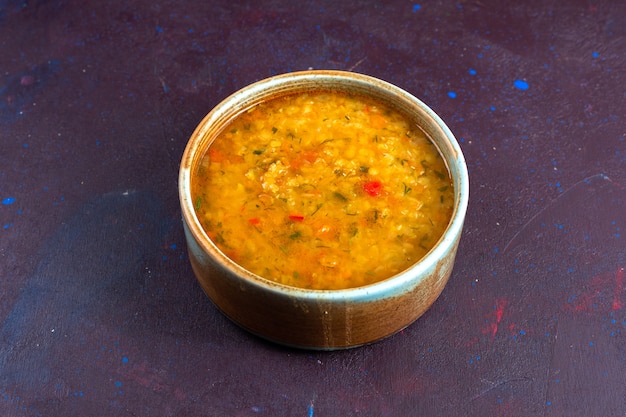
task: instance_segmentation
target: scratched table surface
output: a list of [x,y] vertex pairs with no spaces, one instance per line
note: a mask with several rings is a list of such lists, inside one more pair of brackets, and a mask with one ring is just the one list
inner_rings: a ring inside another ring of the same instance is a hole
[[[626,6],[621,1],[400,1],[151,1],[8,0],[0,2],[0,410],[2,416],[620,416],[626,416],[626,115]],[[240,87],[272,75],[311,68],[351,70],[390,81],[420,98],[444,119],[456,136],[466,156],[471,179],[470,205],[455,267],[445,291],[426,314],[403,331],[383,341],[346,351],[322,352],[289,349],[255,338],[226,319],[202,292],[193,275],[186,252],[177,193],[177,173],[182,152],[195,126],[213,106]]]

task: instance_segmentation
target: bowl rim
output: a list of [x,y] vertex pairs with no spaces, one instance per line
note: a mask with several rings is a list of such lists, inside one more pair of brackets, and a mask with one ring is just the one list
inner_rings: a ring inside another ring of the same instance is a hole
[[[466,162],[459,144],[450,129],[432,109],[412,94],[393,84],[365,74],[338,70],[307,70],[280,74],[257,81],[234,92],[217,104],[199,123],[192,134],[185,148],[180,165],[178,186],[182,215],[188,229],[204,253],[213,258],[238,278],[263,290],[315,301],[367,301],[381,298],[381,294],[395,294],[407,292],[417,287],[430,268],[437,266],[437,261],[454,250],[462,231],[469,200],[469,176]],[[191,194],[191,177],[197,161],[207,150],[215,135],[207,139],[206,134],[216,122],[219,126],[218,133],[235,116],[262,101],[264,94],[282,92],[286,94],[306,89],[294,87],[298,82],[310,86],[310,90],[330,89],[326,87],[313,87],[318,84],[328,83],[333,84],[345,83],[350,86],[359,86],[365,89],[373,89],[386,96],[415,108],[436,127],[449,149],[450,156],[442,151],[439,145],[435,143],[452,177],[455,190],[455,200],[452,216],[443,234],[431,250],[420,259],[403,271],[382,280],[363,286],[340,289],[310,289],[278,283],[251,272],[227,257],[212,241],[201,225],[195,211]]]

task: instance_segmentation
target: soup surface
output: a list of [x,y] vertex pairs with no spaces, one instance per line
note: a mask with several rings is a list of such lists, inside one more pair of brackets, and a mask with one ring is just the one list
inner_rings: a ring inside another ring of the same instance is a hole
[[262,277],[291,286],[315,289],[342,289],[362,286],[382,280],[403,271],[423,257],[438,241],[450,221],[454,201],[453,186],[443,159],[421,130],[403,115],[380,103],[364,97],[328,91],[287,95],[258,105],[234,119],[212,143],[200,163],[192,181],[192,193],[198,218],[212,241],[233,261]]

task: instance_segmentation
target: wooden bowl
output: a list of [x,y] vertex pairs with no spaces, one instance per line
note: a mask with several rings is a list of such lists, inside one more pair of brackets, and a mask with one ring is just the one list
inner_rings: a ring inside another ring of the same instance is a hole
[[[373,342],[394,334],[415,321],[433,304],[444,288],[451,273],[465,217],[469,196],[469,179],[465,160],[456,139],[441,119],[425,104],[407,92],[382,80],[351,72],[313,70],[280,75],[257,82],[234,93],[219,104],[203,119],[190,138],[182,159],[179,177],[179,193],[184,229],[191,263],[195,274],[204,291],[220,310],[234,322],[253,333],[272,341],[294,347],[329,350],[353,347]],[[191,193],[192,176],[201,158],[221,130],[236,116],[261,102],[283,95],[312,90],[335,90],[368,96],[392,106],[412,118],[435,144],[447,165],[454,187],[454,209],[448,227],[436,245],[423,258],[406,270],[380,282],[361,287],[338,290],[312,290],[282,285],[249,272],[223,254],[204,231],[196,214]]]

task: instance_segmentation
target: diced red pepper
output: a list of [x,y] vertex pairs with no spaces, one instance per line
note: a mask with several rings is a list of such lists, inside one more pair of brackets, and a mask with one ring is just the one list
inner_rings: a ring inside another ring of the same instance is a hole
[[251,218],[249,219],[249,223],[254,226],[258,225],[260,223],[260,219],[256,217],[255,218]]
[[291,214],[290,216],[289,214],[289,219],[293,221],[297,221],[300,222],[304,220],[304,215],[296,214]]
[[373,181],[369,181],[364,184],[363,187],[364,191],[369,195],[375,197],[380,195],[382,191],[382,185],[380,181],[374,180]]

